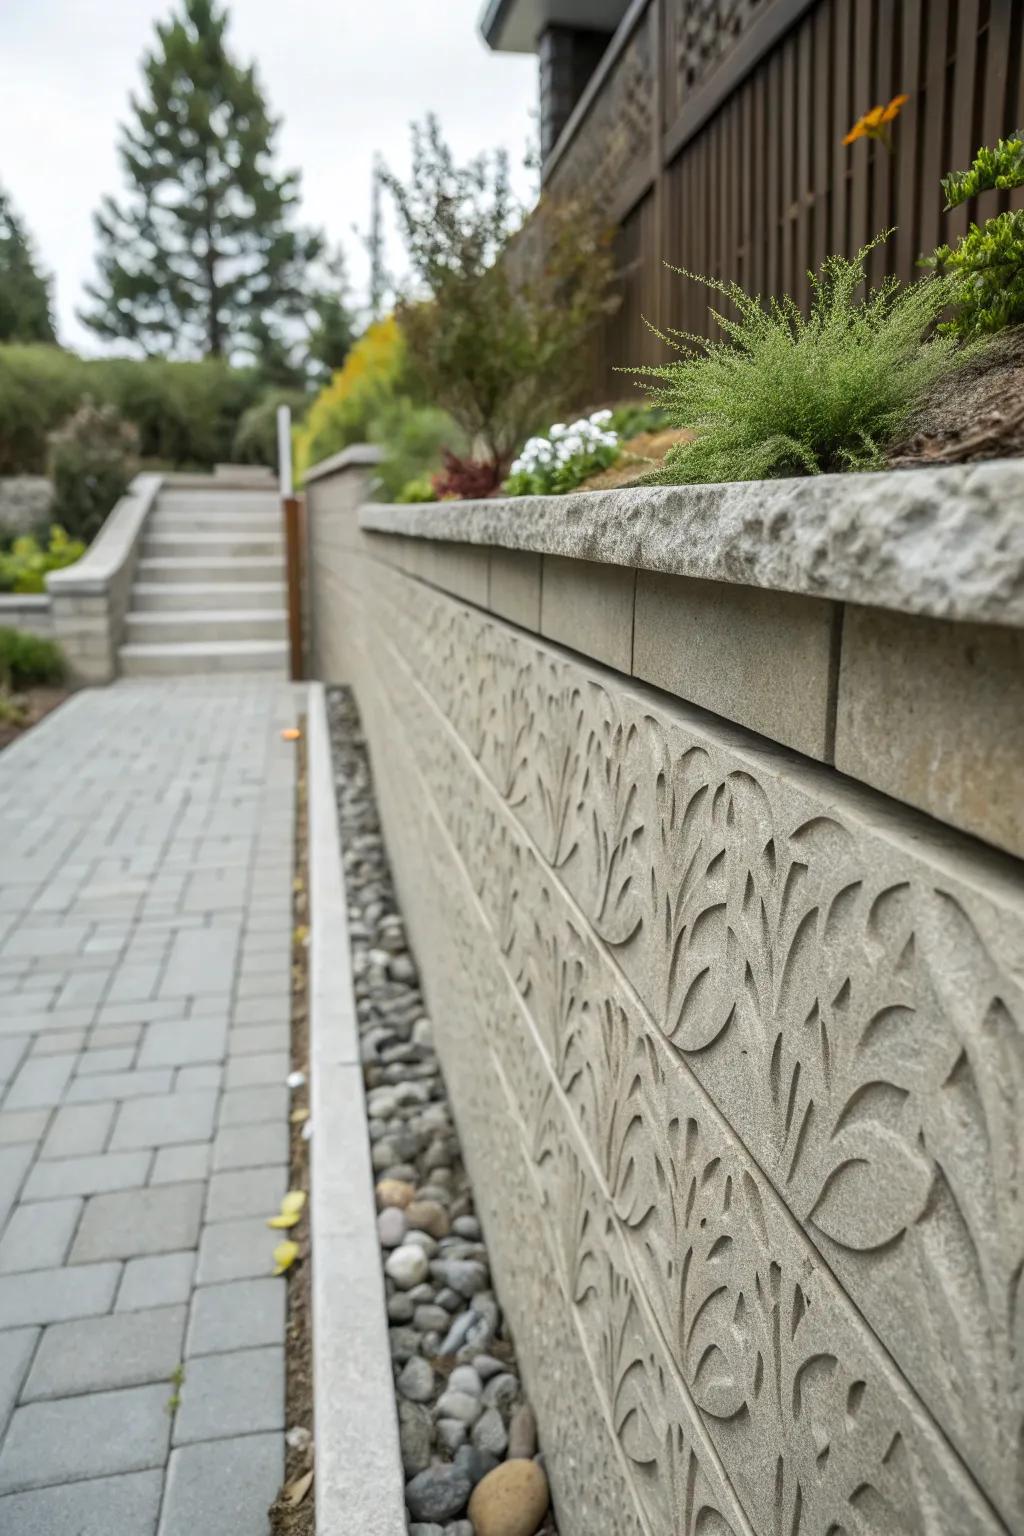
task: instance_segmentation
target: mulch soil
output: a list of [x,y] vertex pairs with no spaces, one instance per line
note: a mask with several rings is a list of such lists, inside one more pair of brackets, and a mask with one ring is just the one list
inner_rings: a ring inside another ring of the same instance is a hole
[[[298,1436],[302,1444],[286,1446],[285,1483],[269,1512],[273,1536],[315,1536],[315,1495],[311,1485],[295,1503],[303,1478],[314,1468],[312,1331],[309,1217],[309,1198],[300,1224],[286,1234],[299,1244],[300,1253],[288,1271],[286,1343],[286,1424],[288,1431],[305,1430],[310,1438]],[[308,930],[309,926],[306,720],[298,721],[303,735],[297,746],[296,839],[295,877],[293,891],[293,922],[291,1067],[306,1074],[306,1084],[291,1095],[290,1156],[290,1189],[310,1192],[309,1142],[303,1136],[303,1122],[298,1113],[309,1108]]]
[[0,720],[0,749],[11,744],[69,696],[69,689],[51,686],[39,686],[20,691],[15,697],[23,706],[23,718],[19,723]]

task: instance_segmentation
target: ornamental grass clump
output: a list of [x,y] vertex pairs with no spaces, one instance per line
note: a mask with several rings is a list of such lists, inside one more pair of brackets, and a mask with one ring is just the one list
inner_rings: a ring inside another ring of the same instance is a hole
[[694,430],[694,441],[677,444],[645,483],[711,483],[878,468],[886,445],[899,435],[926,389],[968,354],[952,338],[935,334],[936,323],[950,295],[945,279],[931,276],[906,287],[891,276],[859,298],[868,253],[888,235],[881,235],[850,259],[833,255],[812,275],[810,313],[805,317],[790,298],[766,301],[746,294],[737,284],[696,277],[735,306],[737,319],[710,311],[728,340],[711,341],[679,331],[654,332],[684,355],[679,362],[626,370],[661,382],[652,398],[668,411],[673,425]]

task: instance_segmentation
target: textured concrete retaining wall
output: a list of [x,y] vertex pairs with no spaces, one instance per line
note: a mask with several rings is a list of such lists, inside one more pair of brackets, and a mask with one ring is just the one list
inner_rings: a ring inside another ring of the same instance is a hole
[[[610,649],[627,604],[613,575],[554,643],[543,635],[548,567],[535,594],[529,564],[492,564],[487,551],[362,532],[345,497],[310,487],[311,575],[325,675],[354,679],[369,736],[388,841],[501,1285],[539,1415],[563,1536],[766,1536],[1024,1531],[1024,884],[1019,863],[838,773],[830,761],[855,715],[798,755],[743,727],[580,655],[589,646]],[[847,658],[813,610],[795,616],[800,664],[812,675],[826,649],[830,711]],[[786,626],[776,611],[765,624],[748,596],[735,621],[759,625],[758,667],[784,667]],[[881,625],[864,624],[877,716],[886,710],[879,678],[907,648]],[[746,649],[724,634],[723,698],[757,693]],[[951,693],[944,740],[960,747],[974,723]],[[682,626],[713,637],[716,596],[697,592],[705,618]],[[560,605],[577,600],[570,573],[560,572]],[[889,725],[909,704],[894,685]],[[1003,803],[1011,791],[994,778],[988,798]],[[936,684],[917,730],[939,706]]]
[[45,594],[17,594],[5,593],[0,595],[0,628],[13,629],[45,638],[53,638],[54,633],[50,597]]

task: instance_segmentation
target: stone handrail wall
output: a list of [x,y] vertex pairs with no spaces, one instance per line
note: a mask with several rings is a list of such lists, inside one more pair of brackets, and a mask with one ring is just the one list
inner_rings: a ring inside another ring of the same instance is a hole
[[[657,626],[641,598],[646,569],[428,534],[430,513],[364,508],[365,471],[345,468],[308,486],[312,602],[318,659],[327,679],[354,681],[372,751],[389,847],[445,1064],[505,1307],[512,1317],[566,1536],[1024,1532],[1024,883],[1019,862],[989,844],[1012,845],[1020,799],[1019,755],[977,752],[970,680],[984,701],[1007,692],[1020,720],[1019,522],[1003,525],[1005,606],[984,608],[985,618],[937,617],[922,565],[916,606],[871,608],[824,595],[656,572],[683,585],[664,593]],[[867,741],[862,773],[843,746],[844,732],[892,733],[897,764],[948,690],[945,735],[930,745],[952,762],[944,779],[918,762],[918,790],[868,788],[876,742]],[[637,679],[636,642],[646,625],[669,680],[656,689]],[[988,581],[960,544],[964,610],[977,614]],[[845,728],[841,711],[843,672],[862,702]],[[787,693],[772,681],[788,667],[798,685]],[[555,539],[558,514],[536,515]]]
[[76,564],[47,574],[46,584],[51,604],[53,636],[63,647],[74,681],[89,684],[110,682],[116,675],[118,654],[144,525],[162,483],[160,474],[140,474],[133,480],[127,494],[118,501],[83,557]]

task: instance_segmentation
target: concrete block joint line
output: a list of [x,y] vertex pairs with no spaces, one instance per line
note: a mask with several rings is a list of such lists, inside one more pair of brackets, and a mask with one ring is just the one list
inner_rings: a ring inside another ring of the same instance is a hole
[[0,756],[0,1289],[0,1530],[130,1536],[260,1536],[284,1472],[285,1281],[271,1277],[275,1234],[264,1225],[286,1188],[295,753],[279,734],[305,707],[305,693],[272,675],[127,680],[78,694]]

